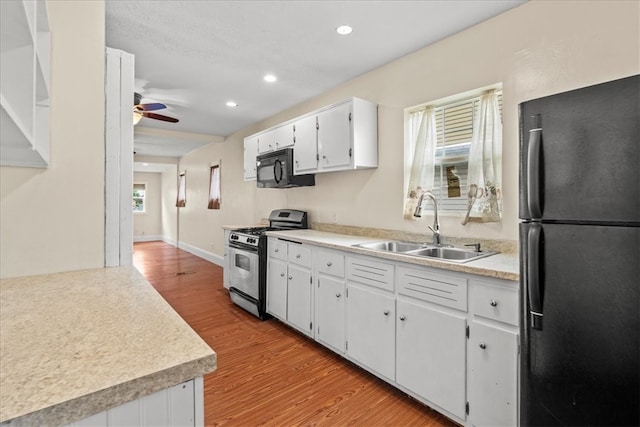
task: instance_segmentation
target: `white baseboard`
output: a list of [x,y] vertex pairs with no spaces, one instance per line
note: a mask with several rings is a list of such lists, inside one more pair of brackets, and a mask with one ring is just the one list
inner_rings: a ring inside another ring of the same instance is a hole
[[136,242],[160,241],[164,241],[163,236],[159,235],[145,235],[137,236],[133,235],[133,241]]
[[222,267],[223,265],[224,258],[220,256],[210,252],[201,249],[183,242],[178,242],[178,248],[182,249],[192,254],[209,261]]
[[168,244],[173,245],[171,246],[177,247],[177,241],[168,237],[164,236],[163,236],[161,240]]

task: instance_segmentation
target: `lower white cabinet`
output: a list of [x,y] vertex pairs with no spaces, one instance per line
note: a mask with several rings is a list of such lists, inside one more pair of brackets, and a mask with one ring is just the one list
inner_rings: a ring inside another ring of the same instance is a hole
[[311,312],[312,294],[311,272],[309,269],[289,264],[288,269],[287,298],[287,321],[302,332],[308,335],[312,334],[312,325]]
[[356,255],[350,252],[269,238],[268,306],[270,313],[372,373],[465,426],[514,426],[518,424],[519,300],[518,283],[476,275],[392,261],[376,257]]
[[118,427],[122,426],[159,427],[192,426],[196,427],[204,425],[204,400],[203,381],[202,376],[194,379],[168,388],[99,413],[68,425],[68,427]]
[[312,318],[313,314],[312,306],[313,302],[311,266],[311,250],[308,246],[291,242],[287,242],[274,238],[269,238],[268,245],[267,278],[267,312],[307,335],[313,336]]
[[518,334],[514,331],[510,331],[473,321],[470,326],[469,349],[469,372],[468,399],[470,403],[469,418],[475,426],[514,426],[518,424],[517,409],[517,366]]
[[395,298],[366,287],[357,285],[348,281],[347,288],[346,326],[347,334],[347,354],[349,358],[363,365],[378,374],[391,380],[395,379]]
[[466,354],[466,316],[447,313],[425,305],[408,301],[397,300],[396,366],[396,382],[410,391],[461,418],[465,417]]
[[268,261],[267,294],[266,309],[268,313],[284,321],[287,321],[287,287],[288,283],[287,272],[287,263],[270,257]]
[[346,292],[344,279],[335,278],[319,275],[315,292],[314,305],[315,303],[315,336],[318,341],[330,347],[335,351],[341,354],[345,352],[345,308]]

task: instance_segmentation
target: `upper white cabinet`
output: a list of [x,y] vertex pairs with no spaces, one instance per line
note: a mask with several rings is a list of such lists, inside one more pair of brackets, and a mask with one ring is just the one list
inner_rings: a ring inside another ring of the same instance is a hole
[[257,175],[256,158],[258,151],[258,137],[254,136],[253,137],[245,138],[244,141],[244,181],[256,180]]
[[[294,149],[295,174],[318,173],[378,167],[377,133],[377,104],[355,97],[342,102],[319,109],[257,134],[245,138],[245,145],[247,140],[256,139],[258,148],[257,155],[289,147]],[[245,165],[249,160],[245,156]]]
[[295,126],[294,172],[296,175],[310,173],[317,170],[318,164],[317,131],[317,115],[310,115],[296,120]]
[[50,65],[50,36],[47,9],[44,0],[30,1],[17,1],[0,1],[0,24],[1,35],[0,58],[0,107],[1,112],[0,127],[0,165],[6,166],[47,167],[49,160],[49,87]]

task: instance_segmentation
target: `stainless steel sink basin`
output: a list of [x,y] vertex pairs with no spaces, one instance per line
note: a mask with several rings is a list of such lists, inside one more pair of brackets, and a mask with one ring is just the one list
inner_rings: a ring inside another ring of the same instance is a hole
[[479,252],[474,250],[445,247],[431,247],[408,252],[405,254],[416,256],[421,256],[457,262],[466,262],[489,256],[498,253],[493,251],[481,251]]
[[355,247],[359,247],[367,249],[389,252],[402,253],[413,251],[426,248],[427,246],[423,244],[407,242],[397,241],[381,241],[379,242],[375,242],[365,243],[354,245]]
[[385,252],[397,253],[411,256],[424,257],[443,260],[452,262],[463,263],[486,257],[498,253],[494,251],[477,251],[470,249],[455,248],[408,242],[396,241],[379,241],[352,245],[355,247]]

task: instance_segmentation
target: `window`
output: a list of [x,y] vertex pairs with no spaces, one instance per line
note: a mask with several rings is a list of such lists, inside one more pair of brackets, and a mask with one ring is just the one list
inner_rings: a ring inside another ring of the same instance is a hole
[[133,183],[133,190],[132,198],[133,212],[136,213],[145,213],[145,202],[146,184],[142,183]]
[[221,164],[210,166],[210,185],[209,196],[208,209],[220,209],[221,204],[220,199],[221,192],[220,189],[220,165]]
[[177,196],[176,207],[185,207],[186,205],[186,172],[184,172],[179,175],[178,192]]
[[[435,140],[435,147],[427,148],[425,156],[425,160],[419,160],[427,170],[420,173],[424,174],[433,173],[432,193],[437,197],[440,212],[452,212],[464,215],[469,209],[470,204],[468,176],[469,168],[469,159],[475,127],[479,126],[479,113],[482,90],[455,101],[435,102],[419,108],[414,108],[408,111],[406,147],[410,152],[409,165],[414,162],[417,141],[424,136],[417,134],[425,131],[420,122],[427,116],[427,111],[431,106],[431,112],[435,117],[434,122],[435,130],[431,134]],[[409,201],[412,196],[419,197],[420,187],[412,192],[410,183],[408,197],[405,209],[405,218],[409,219],[415,207],[415,199],[413,206]],[[496,92],[500,118],[502,121],[502,92],[498,88]],[[429,203],[424,203],[423,210],[433,210],[433,205]],[[426,188],[431,186],[431,177],[421,180],[427,183]]]

